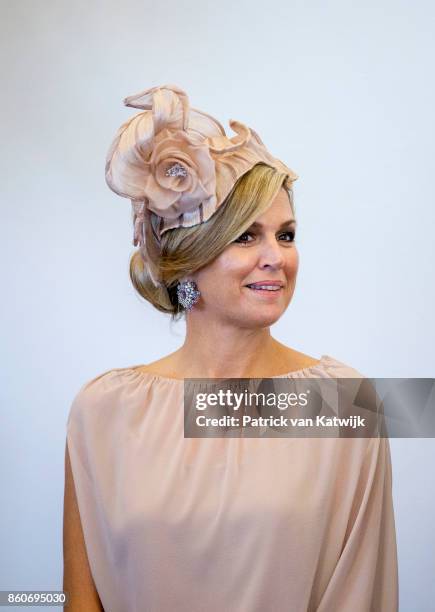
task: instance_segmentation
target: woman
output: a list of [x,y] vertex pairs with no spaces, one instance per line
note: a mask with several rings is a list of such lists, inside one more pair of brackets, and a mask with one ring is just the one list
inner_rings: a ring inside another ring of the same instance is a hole
[[153,363],[109,370],[86,383],[75,397],[68,420],[66,453],[64,535],[64,589],[70,596],[70,610],[140,611],[298,612],[397,611],[397,563],[389,444],[386,438],[184,438],[183,390],[185,378],[316,378],[362,377],[354,369],[325,354],[319,360],[288,347],[271,337],[270,328],[285,312],[294,293],[298,264],[292,184],[298,175],[269,153],[257,134],[239,122],[230,122],[237,135],[228,139],[222,126],[210,116],[190,108],[185,92],[174,86],[162,86],[125,99],[125,104],[143,110],[120,127],[107,156],[106,180],[113,191],[132,200],[136,252],[131,259],[130,275],[137,292],[161,311],[186,320],[186,340],[177,351]]

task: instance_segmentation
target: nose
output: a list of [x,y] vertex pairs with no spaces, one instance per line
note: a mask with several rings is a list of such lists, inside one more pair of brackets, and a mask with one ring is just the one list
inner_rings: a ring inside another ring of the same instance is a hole
[[265,269],[269,268],[276,269],[281,269],[284,265],[285,260],[282,247],[277,241],[275,235],[270,238],[264,238],[260,254],[259,263],[260,268]]

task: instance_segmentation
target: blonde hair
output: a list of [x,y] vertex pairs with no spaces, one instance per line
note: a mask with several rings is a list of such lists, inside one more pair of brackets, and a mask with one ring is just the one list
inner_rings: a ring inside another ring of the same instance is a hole
[[132,283],[138,294],[160,311],[171,315],[171,319],[175,321],[183,317],[185,310],[178,302],[176,289],[178,281],[210,263],[232,242],[238,238],[252,223],[260,215],[270,206],[273,195],[278,193],[279,187],[284,187],[288,195],[291,208],[294,214],[293,192],[284,185],[286,174],[264,163],[258,163],[240,178],[235,184],[231,192],[208,221],[191,227],[183,227],[167,230],[161,237],[160,255],[157,266],[165,287],[156,287],[152,281],[139,249],[131,256],[129,270]]

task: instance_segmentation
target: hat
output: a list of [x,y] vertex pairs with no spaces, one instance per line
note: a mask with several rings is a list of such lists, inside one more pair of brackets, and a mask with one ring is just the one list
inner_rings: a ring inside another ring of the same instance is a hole
[[164,85],[151,88],[124,99],[124,105],[142,110],[122,124],[118,130],[107,154],[105,172],[107,185],[116,193],[131,200],[133,215],[134,231],[133,244],[146,248],[147,224],[158,242],[166,230],[181,227],[190,227],[207,221],[224,201],[239,178],[258,163],[263,162],[286,174],[285,183],[288,188],[299,177],[296,173],[270,154],[255,131],[238,121],[230,120],[229,124],[236,135],[228,138],[223,127],[215,118],[190,106],[187,94],[176,85]]

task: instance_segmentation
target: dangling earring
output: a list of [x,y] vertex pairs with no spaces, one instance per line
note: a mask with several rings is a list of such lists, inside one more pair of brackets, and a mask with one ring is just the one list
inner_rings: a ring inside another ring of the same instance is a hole
[[194,305],[198,300],[200,295],[200,291],[199,291],[195,281],[183,281],[177,284],[177,295],[179,303],[187,310],[191,310]]

